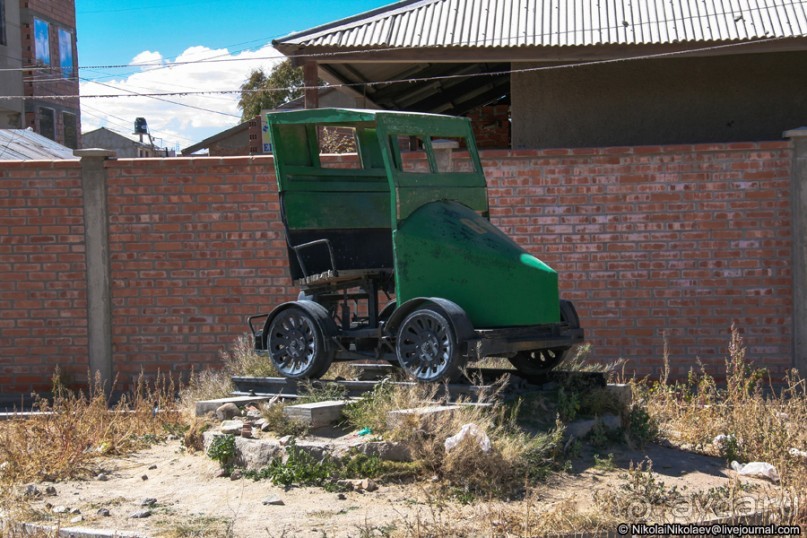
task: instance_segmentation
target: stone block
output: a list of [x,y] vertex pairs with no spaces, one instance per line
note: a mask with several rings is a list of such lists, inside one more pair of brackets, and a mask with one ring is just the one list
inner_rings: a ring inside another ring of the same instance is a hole
[[342,411],[346,403],[345,401],[337,400],[326,401],[307,404],[290,405],[285,407],[283,411],[286,416],[292,419],[300,421],[312,428],[316,428],[333,424],[342,419]]

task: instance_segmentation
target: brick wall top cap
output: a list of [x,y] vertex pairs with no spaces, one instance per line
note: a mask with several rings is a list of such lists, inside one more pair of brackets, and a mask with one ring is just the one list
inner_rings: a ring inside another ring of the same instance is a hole
[[789,130],[783,133],[783,138],[798,138],[807,137],[807,126],[803,126],[798,128]]
[[110,150],[99,148],[88,148],[86,149],[74,150],[73,153],[76,156],[81,158],[90,157],[116,158],[117,154],[114,150]]

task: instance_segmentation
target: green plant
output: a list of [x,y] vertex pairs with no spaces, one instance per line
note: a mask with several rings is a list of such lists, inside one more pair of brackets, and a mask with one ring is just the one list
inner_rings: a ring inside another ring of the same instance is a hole
[[235,437],[232,435],[216,435],[213,439],[207,453],[210,458],[217,462],[229,475],[233,468],[235,457]]
[[580,409],[580,396],[578,392],[569,389],[565,387],[560,387],[557,393],[557,411],[562,421],[567,423],[573,421],[577,416]]
[[629,443],[636,444],[641,447],[647,443],[655,441],[658,436],[658,426],[655,420],[644,407],[635,404],[631,406],[628,416],[628,425],[626,433]]
[[599,470],[608,472],[613,471],[616,467],[613,453],[609,453],[605,458],[599,456],[599,454],[594,454],[593,458],[594,460],[594,467]]
[[284,411],[286,404],[277,402],[262,408],[262,415],[266,422],[268,429],[279,436],[303,437],[308,434],[309,429],[308,425],[301,421],[287,416]]
[[347,390],[344,386],[334,383],[312,382],[309,379],[298,385],[299,393],[295,403],[300,404],[314,403],[326,401],[339,400],[345,400],[347,397]]

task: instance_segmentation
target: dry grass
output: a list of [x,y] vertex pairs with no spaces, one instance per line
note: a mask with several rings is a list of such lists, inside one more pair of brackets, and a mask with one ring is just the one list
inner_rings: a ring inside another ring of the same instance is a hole
[[11,420],[0,424],[0,512],[13,519],[15,514],[27,514],[28,509],[22,486],[27,483],[89,477],[94,474],[98,460],[105,456],[130,453],[160,440],[172,432],[181,432],[183,419],[176,405],[176,386],[170,378],[160,375],[150,382],[141,375],[133,391],[112,405],[105,394],[99,376],[92,382],[88,393],[68,391],[60,382],[57,374],[54,378],[52,402],[40,398],[35,405],[42,414],[31,418]]
[[[450,412],[422,414],[416,413],[402,415],[391,423],[387,422],[390,411],[422,408],[434,405],[440,387],[436,385],[395,386],[384,383],[377,386],[374,392],[348,407],[345,413],[350,423],[357,428],[370,428],[374,433],[407,445],[413,456],[429,474],[437,476],[453,496],[465,501],[480,497],[507,497],[524,488],[525,482],[538,478],[554,465],[563,452],[561,441],[564,428],[559,424],[548,432],[533,435],[522,432],[517,423],[517,409],[504,405],[498,395],[507,381],[503,379],[500,384],[478,398],[479,405],[460,400],[458,409]],[[444,444],[446,439],[457,434],[466,424],[474,424],[490,441],[491,448],[485,451],[477,437],[467,437],[454,449],[447,451]]]
[[237,376],[275,377],[280,375],[271,360],[267,357],[259,355],[254,349],[252,338],[245,334],[238,337],[228,349],[224,349],[219,352],[219,356],[221,363],[221,369],[212,370],[210,369],[191,373],[188,383],[181,391],[180,398],[182,407],[188,411],[192,410],[196,401],[221,398],[229,396],[235,388],[230,377]]
[[[668,359],[665,353],[665,369],[659,381],[634,383],[634,394],[658,424],[661,437],[676,445],[700,452],[742,462],[761,461],[774,465],[781,477],[780,492],[781,520],[807,524],[807,506],[801,503],[801,513],[788,511],[787,506],[799,506],[798,501],[807,494],[807,465],[804,459],[790,454],[790,449],[806,450],[807,440],[807,383],[793,370],[780,380],[771,380],[766,370],[756,368],[746,360],[745,349],[739,331],[733,327],[725,365],[726,383],[722,387],[701,366],[700,371],[691,371],[687,382],[669,382],[668,377]],[[713,442],[722,435],[723,442]]]

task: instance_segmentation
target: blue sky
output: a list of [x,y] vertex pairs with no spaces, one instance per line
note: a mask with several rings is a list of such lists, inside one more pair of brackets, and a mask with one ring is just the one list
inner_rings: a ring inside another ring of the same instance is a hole
[[[152,134],[160,145],[170,147],[185,147],[238,123],[237,95],[183,96],[168,96],[161,100],[133,95],[145,93],[178,92],[185,90],[236,90],[254,67],[269,69],[280,60],[278,53],[268,46],[272,39],[389,4],[393,0],[142,0],[136,3],[113,0],[76,0],[78,49],[78,64],[89,68],[80,70],[82,102],[82,128],[84,132],[104,126],[122,133],[130,131],[135,117],[146,117]],[[215,57],[241,61],[209,63],[205,65],[171,65],[177,62],[197,61]],[[87,97],[119,93],[117,98]]]

